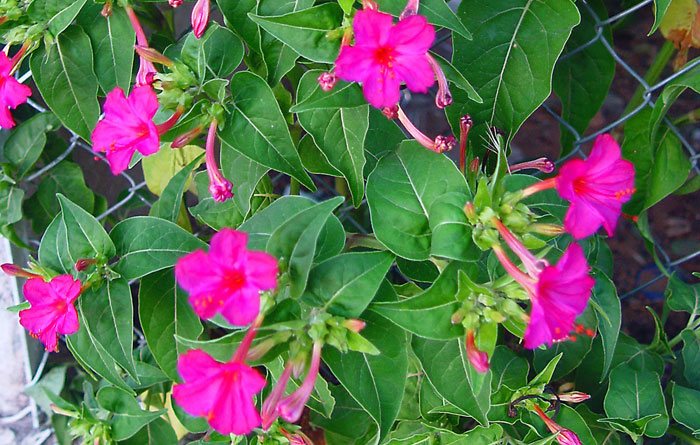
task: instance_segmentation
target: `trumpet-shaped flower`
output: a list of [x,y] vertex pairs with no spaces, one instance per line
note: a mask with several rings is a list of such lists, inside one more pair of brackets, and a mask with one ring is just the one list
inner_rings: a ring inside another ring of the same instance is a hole
[[545,414],[543,410],[538,406],[536,404],[534,408],[536,413],[545,423],[548,429],[554,434],[556,434],[556,440],[561,445],[580,445],[582,444],[576,433],[561,426]]
[[353,24],[355,42],[353,46],[343,45],[336,61],[335,73],[341,80],[361,82],[364,94],[369,103],[378,108],[393,107],[399,102],[401,85],[404,81],[410,91],[424,94],[435,82],[434,74],[429,60],[428,51],[434,41],[435,33],[434,29],[423,16],[413,15],[394,24],[392,16],[372,9],[365,9],[356,13]]
[[26,102],[33,92],[29,87],[18,82],[11,74],[13,70],[13,61],[9,59],[5,53],[0,51],[0,128],[9,129],[15,127],[15,122],[9,109],[13,109]]
[[276,278],[278,271],[277,260],[267,253],[247,250],[247,234],[230,229],[224,228],[211,239],[211,247],[208,253],[200,250],[191,253],[181,258],[176,265],[175,274],[178,284],[191,295],[189,300],[197,314],[201,317],[207,319],[221,313],[226,320],[237,327],[251,323],[259,313],[260,305],[260,292],[274,289],[277,283]]
[[489,358],[487,353],[478,349],[475,342],[474,332],[470,329],[466,335],[466,339],[465,344],[467,353],[467,357],[473,368],[480,373],[486,373],[489,369]]
[[57,352],[57,338],[58,334],[68,335],[77,332],[79,328],[79,322],[74,303],[81,291],[81,282],[68,275],[61,275],[52,278],[50,282],[46,282],[41,278],[31,278],[23,285],[23,293],[27,301],[31,304],[30,308],[19,311],[20,323],[33,337],[37,338],[44,344],[47,351]]

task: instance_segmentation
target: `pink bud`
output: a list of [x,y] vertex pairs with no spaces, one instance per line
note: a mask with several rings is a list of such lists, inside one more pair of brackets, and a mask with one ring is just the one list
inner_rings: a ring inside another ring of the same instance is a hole
[[529,169],[533,169],[538,170],[544,173],[551,173],[554,171],[555,167],[554,163],[546,157],[542,157],[534,160],[518,163],[510,166],[510,170],[512,173],[523,170]]
[[80,272],[85,270],[86,269],[90,266],[95,264],[96,263],[96,259],[81,259],[77,260],[74,266],[76,270],[76,271]]
[[198,126],[193,129],[186,132],[176,137],[171,144],[171,148],[175,149],[180,148],[188,144],[198,136],[202,133],[203,128]]
[[232,188],[232,183],[224,177],[220,171],[216,161],[214,150],[216,137],[217,121],[213,120],[209,128],[206,144],[205,153],[205,161],[210,182],[209,190],[213,198],[216,202],[223,202],[233,197]]
[[475,343],[474,331],[468,330],[466,337],[466,345],[467,357],[471,364],[477,372],[482,373],[486,373],[489,369],[489,361],[488,354],[478,349]]
[[323,72],[318,78],[317,80],[321,89],[326,92],[331,91],[335,86],[337,82],[337,77],[334,73],[330,72]]
[[37,278],[41,276],[30,272],[16,265],[10,263],[6,263],[1,265],[0,267],[4,273],[10,276],[26,278]]
[[580,403],[586,401],[592,397],[588,394],[577,391],[574,391],[558,395],[558,399],[563,402],[572,403]]
[[112,2],[110,1],[106,1],[101,11],[101,15],[106,18],[111,16],[112,12]]
[[353,332],[358,333],[364,329],[366,325],[367,324],[363,321],[358,319],[348,319],[344,321],[343,325],[348,329]]
[[572,431],[567,429],[562,429],[557,436],[557,442],[561,445],[582,445],[581,441],[576,434]]
[[136,44],[135,49],[136,53],[141,57],[151,62],[159,63],[160,64],[169,67],[173,65],[173,61],[165,56],[161,53],[153,48]]
[[467,202],[465,205],[464,210],[465,214],[468,218],[468,219],[472,220],[476,218],[476,212],[474,204],[471,202]]
[[206,30],[209,21],[210,7],[210,0],[198,0],[194,7],[192,11],[191,18],[191,22],[194,34],[197,39],[201,38]]
[[184,0],[169,0],[169,4],[172,8],[176,8],[182,5],[183,1]]

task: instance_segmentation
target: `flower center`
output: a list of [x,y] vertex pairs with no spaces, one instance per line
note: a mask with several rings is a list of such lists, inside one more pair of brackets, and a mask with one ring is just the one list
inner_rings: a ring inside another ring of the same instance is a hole
[[588,190],[587,182],[585,178],[581,177],[582,178],[578,178],[573,181],[573,188],[574,192],[578,195],[586,194]]
[[67,304],[65,301],[61,300],[54,302],[54,307],[57,313],[63,313],[65,312],[67,308]]
[[230,270],[226,272],[223,278],[223,284],[229,292],[235,292],[241,289],[245,284],[245,275],[242,271],[236,270]]
[[382,46],[377,48],[374,54],[374,58],[376,63],[387,68],[391,68],[395,58],[394,51],[393,47],[387,46]]

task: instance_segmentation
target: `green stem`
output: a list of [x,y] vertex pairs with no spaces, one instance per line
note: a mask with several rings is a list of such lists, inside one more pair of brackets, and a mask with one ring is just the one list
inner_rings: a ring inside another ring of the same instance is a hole
[[682,333],[687,330],[695,331],[696,329],[700,328],[700,319],[693,319],[692,316],[686,328],[668,342],[670,348],[674,347],[682,341]]
[[357,247],[363,247],[372,249],[377,250],[385,251],[388,249],[377,240],[374,234],[367,234],[351,233],[347,235],[346,250],[349,251]]
[[293,178],[291,178],[290,183],[290,195],[299,195],[300,193],[300,185],[299,181]]
[[678,126],[682,126],[684,125],[697,123],[700,119],[700,107],[687,113],[679,117],[672,121],[673,125]]
[[700,445],[700,441],[680,428],[676,426],[672,426],[668,429],[668,433],[682,440],[691,445]]
[[[652,64],[644,77],[644,79],[648,85],[653,85],[660,77],[664,69],[675,53],[675,49],[672,43],[667,40],[657,54]],[[639,84],[632,98],[629,102],[623,114],[626,115],[641,104],[643,96],[645,90],[643,86]]]

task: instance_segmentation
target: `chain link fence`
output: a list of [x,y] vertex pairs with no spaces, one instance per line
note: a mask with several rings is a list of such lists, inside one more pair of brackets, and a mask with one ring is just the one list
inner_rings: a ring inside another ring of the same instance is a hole
[[[634,79],[643,92],[641,103],[598,130],[587,134],[580,134],[547,103],[541,107],[552,119],[551,126],[559,125],[562,131],[568,131],[574,138],[574,150],[563,158],[559,159],[558,163],[571,156],[586,156],[581,147],[599,135],[615,130],[647,107],[654,107],[655,100],[666,85],[700,64],[700,58],[688,64],[682,69],[651,85],[645,81],[644,76],[635,70],[619,53],[612,42],[605,38],[605,31],[621,21],[644,9],[653,9],[653,0],[644,0],[636,5],[615,14],[606,19],[602,19],[585,0],[579,0],[578,4],[582,14],[589,14],[595,24],[596,34],[592,39],[579,47],[563,55],[561,59],[569,58],[588,47],[598,43],[602,44],[614,59],[619,67]],[[134,200],[138,200],[144,209],[150,208],[155,200],[154,196],[147,192],[146,182],[138,178],[133,172],[125,171],[119,175],[127,181],[126,194],[108,207],[97,219],[101,221],[128,205]],[[77,150],[84,150],[101,162],[108,162],[102,154],[93,152],[91,147],[77,135],[71,132],[67,149],[53,160],[23,180],[21,185],[26,188],[36,184],[49,171]],[[668,252],[668,246],[657,244],[656,248],[663,267],[670,272],[676,271],[683,265],[700,256],[700,249],[679,258],[673,258]],[[358,220],[352,204],[347,204],[339,210],[339,217],[349,230],[367,234],[366,222]],[[695,174],[700,174],[698,163],[700,155],[684,135],[667,117],[664,122],[679,139],[687,152]],[[633,296],[666,277],[659,269],[658,274],[635,285],[633,289],[627,289],[619,297],[623,299]],[[328,178],[315,176],[314,180],[319,189],[318,196],[332,196],[337,194],[332,182]],[[287,190],[288,179],[283,174],[274,174],[271,179],[277,190]],[[29,383],[37,381],[43,370],[47,355],[45,353]],[[28,104],[40,113],[48,110],[35,101],[29,100]],[[21,83],[31,79],[31,73],[27,72],[18,77]],[[29,239],[29,244],[39,247],[40,239]],[[644,251],[644,247],[640,241],[639,249]],[[116,185],[116,180],[103,178],[108,181],[112,180]]]

